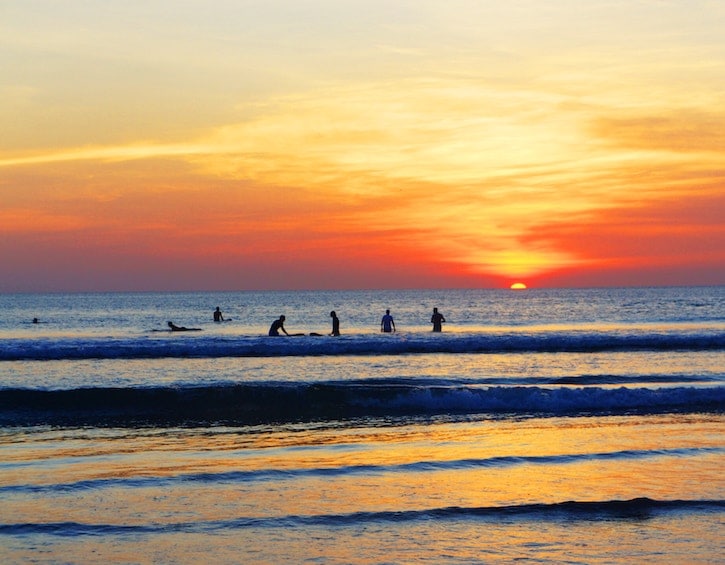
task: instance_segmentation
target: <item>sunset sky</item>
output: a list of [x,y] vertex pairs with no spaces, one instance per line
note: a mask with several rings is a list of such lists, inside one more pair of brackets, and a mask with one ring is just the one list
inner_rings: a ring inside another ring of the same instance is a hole
[[530,287],[699,284],[725,284],[725,2],[718,0],[223,0],[0,0],[0,292],[28,291],[415,288],[505,288],[520,280]]

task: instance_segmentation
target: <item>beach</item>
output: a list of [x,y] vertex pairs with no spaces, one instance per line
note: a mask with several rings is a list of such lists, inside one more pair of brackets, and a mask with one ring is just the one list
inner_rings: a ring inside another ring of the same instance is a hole
[[[724,549],[725,482],[722,473],[725,451],[725,287],[674,287],[593,289],[342,291],[191,293],[10,294],[0,296],[0,559],[7,563],[361,563],[590,563],[719,562]],[[267,337],[269,325],[282,314],[291,337]],[[389,307],[397,332],[380,333],[380,319]],[[441,334],[430,331],[434,306],[446,317]],[[329,337],[331,310],[339,315],[341,336]],[[167,321],[201,330],[197,332],[167,332]],[[212,313],[218,305],[229,322],[214,323]]]

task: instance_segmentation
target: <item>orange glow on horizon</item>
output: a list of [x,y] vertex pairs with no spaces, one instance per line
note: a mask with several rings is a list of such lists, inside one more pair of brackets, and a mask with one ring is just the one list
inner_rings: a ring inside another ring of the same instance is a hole
[[[300,26],[291,12],[241,10],[232,4],[200,20],[181,10],[171,19],[149,20],[130,43],[104,40],[126,34],[113,19],[91,8],[71,17],[58,5],[39,13],[21,4],[6,15],[7,72],[2,85],[0,164],[0,291],[47,289],[145,289],[168,283],[185,288],[504,287],[517,280],[537,286],[607,284],[725,284],[725,226],[720,215],[725,206],[725,104],[721,95],[725,44],[717,27],[723,9],[711,3],[694,12],[679,4],[622,3],[616,10],[602,0],[592,0],[574,12],[562,1],[547,5],[546,17],[501,3],[493,18],[487,3],[466,3],[465,11],[430,5],[423,10],[390,0],[411,27],[389,26],[387,11],[369,6],[363,19],[347,4],[335,10],[341,26]],[[44,53],[55,48],[77,80],[60,82],[47,73]],[[311,2],[308,22],[324,22],[322,3]],[[128,5],[127,19],[146,17],[136,5]],[[193,42],[179,40],[190,27],[198,31]],[[169,277],[156,273],[162,264]]]

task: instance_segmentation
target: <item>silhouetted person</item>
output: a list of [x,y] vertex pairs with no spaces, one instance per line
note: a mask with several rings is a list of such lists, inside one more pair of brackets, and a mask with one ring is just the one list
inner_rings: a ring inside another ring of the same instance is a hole
[[330,334],[328,335],[333,336],[338,336],[340,335],[339,324],[340,326],[339,320],[337,316],[335,311],[331,311],[330,314],[331,319],[332,317],[332,330]]
[[438,312],[438,308],[434,306],[431,322],[433,325],[433,332],[442,332],[442,323],[446,321],[443,315]]
[[37,318],[33,318],[32,322],[33,324],[37,324],[39,323],[39,319],[36,317]]
[[286,319],[284,315],[281,315],[278,319],[273,322],[270,328],[268,336],[279,336],[280,329],[285,335],[289,335],[287,331],[285,330],[284,326],[284,322]]
[[172,321],[168,321],[167,323],[169,327],[172,332],[183,331],[201,331],[201,329],[199,328],[189,328],[175,325]]
[[224,318],[221,311],[220,312],[220,307],[217,306],[215,311],[213,313],[213,318],[214,322],[220,322],[224,321]]
[[382,318],[381,323],[381,332],[388,333],[396,331],[395,323],[393,318],[390,314],[390,310],[388,308],[385,314]]

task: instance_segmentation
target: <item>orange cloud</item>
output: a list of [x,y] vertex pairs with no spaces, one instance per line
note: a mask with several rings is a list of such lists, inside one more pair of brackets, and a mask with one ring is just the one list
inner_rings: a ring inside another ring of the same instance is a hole
[[[721,284],[725,279],[725,226],[720,217],[720,210],[725,209],[725,190],[718,193],[666,200],[642,206],[603,211],[598,214],[566,223],[542,224],[523,239],[525,245],[545,244],[567,249],[578,256],[587,258],[589,269],[563,269],[554,271],[540,280],[554,282],[565,280],[598,280],[607,284],[618,275],[624,281],[640,280],[639,284],[687,284],[688,274],[702,273],[702,284]],[[662,272],[668,272],[679,269],[679,279],[673,274],[668,274],[666,281],[659,277]],[[597,275],[587,275],[586,270],[593,271]]]
[[[284,272],[293,264],[313,279],[316,265],[320,284],[327,284],[342,265],[376,270],[375,261],[406,272],[411,284],[419,284],[421,273],[445,273],[448,279],[471,284],[494,278],[544,277],[607,265],[627,265],[640,243],[662,262],[685,260],[660,254],[659,241],[677,249],[658,203],[707,198],[722,191],[722,134],[718,132],[717,112],[691,114],[691,119],[633,113],[623,117],[590,104],[571,104],[567,97],[464,79],[415,80],[350,87],[329,86],[324,90],[272,100],[245,121],[212,129],[188,142],[69,149],[0,159],[0,189],[7,204],[7,233],[22,234],[24,222],[77,232],[73,241],[90,237],[99,251],[137,257],[139,265],[151,265],[144,257],[197,264],[223,263],[233,272],[254,270]],[[631,223],[643,236],[618,237],[614,226],[627,231]],[[586,237],[588,227],[600,235],[599,239]],[[35,217],[19,216],[22,211],[35,210]],[[683,240],[698,239],[687,232]]]
[[592,127],[593,134],[623,148],[665,151],[676,153],[698,152],[722,154],[725,147],[725,114],[684,108],[676,111],[668,109],[658,116],[649,115],[626,117],[605,117],[594,120]]

